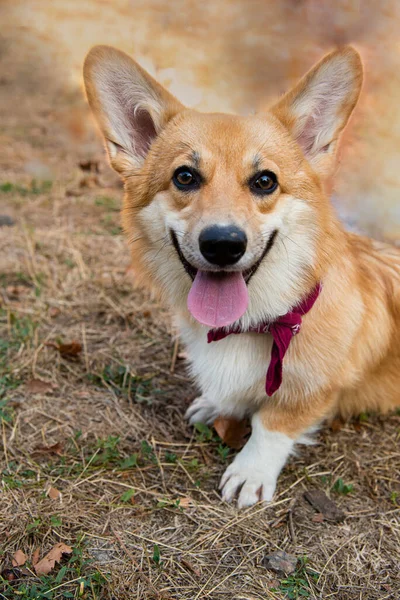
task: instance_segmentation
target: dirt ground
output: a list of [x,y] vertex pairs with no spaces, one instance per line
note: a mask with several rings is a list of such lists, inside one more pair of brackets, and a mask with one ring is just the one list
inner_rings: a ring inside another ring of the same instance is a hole
[[[357,421],[321,430],[314,445],[301,448],[281,475],[274,503],[240,511],[221,502],[217,488],[220,476],[234,453],[208,427],[193,431],[183,419],[186,406],[197,394],[186,374],[184,352],[171,327],[169,314],[144,291],[135,289],[129,253],[118,222],[123,188],[108,166],[85,105],[79,75],[84,53],[94,43],[109,42],[135,54],[183,99],[208,109],[212,106],[242,112],[261,103],[259,78],[249,75],[242,48],[234,46],[234,31],[254,32],[246,47],[257,48],[268,14],[254,24],[240,2],[235,5],[235,26],[227,22],[230,39],[212,36],[206,52],[203,43],[227,13],[204,5],[203,18],[191,19],[196,2],[180,2],[172,16],[161,2],[44,1],[30,2],[2,2],[0,17],[4,25],[0,38],[0,472],[0,599],[47,599],[254,600],[296,598],[355,600],[399,599],[400,595],[400,415],[362,415]],[[338,174],[338,201],[346,190],[353,201],[340,204],[347,215],[357,212],[363,195],[368,203],[359,222],[381,237],[399,240],[395,190],[399,111],[393,112],[400,88],[396,71],[400,62],[392,37],[398,25],[395,4],[389,2],[384,13],[370,25],[371,43],[363,47],[372,72],[359,113],[365,118],[378,109],[382,123],[371,122],[364,131],[359,117],[348,133],[343,156],[350,162]],[[335,41],[316,34],[294,59],[297,30],[292,25],[290,71],[279,40],[290,5],[301,20],[300,4],[287,1],[275,13],[276,46],[262,77],[280,60],[288,69],[273,78],[273,93],[277,93]],[[320,488],[346,513],[341,523],[325,520],[304,498],[304,492]],[[47,575],[36,576],[35,553],[42,558],[59,542],[70,548]],[[291,576],[267,568],[267,556],[281,549],[299,558]],[[345,40],[365,41],[350,13],[346,27],[337,15],[333,30]],[[219,54],[224,58],[212,76],[205,65]],[[380,192],[372,166],[374,152],[382,175]],[[12,566],[13,557],[19,549],[27,558],[25,565]],[[390,60],[382,63],[383,46],[393,50]],[[181,65],[182,81],[172,68]],[[385,103],[374,87],[385,91]],[[193,36],[193,44],[179,51]],[[246,92],[236,82],[245,81]]]

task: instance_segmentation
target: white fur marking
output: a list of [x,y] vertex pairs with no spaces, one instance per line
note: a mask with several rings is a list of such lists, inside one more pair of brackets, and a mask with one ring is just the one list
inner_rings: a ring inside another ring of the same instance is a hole
[[241,487],[238,499],[238,507],[241,508],[252,505],[260,501],[271,501],[275,490],[278,476],[293,448],[294,440],[282,433],[266,430],[261,422],[260,416],[257,412],[252,418],[252,433],[250,439],[225,472],[221,480],[220,487],[222,491],[222,499],[228,502],[232,501]]

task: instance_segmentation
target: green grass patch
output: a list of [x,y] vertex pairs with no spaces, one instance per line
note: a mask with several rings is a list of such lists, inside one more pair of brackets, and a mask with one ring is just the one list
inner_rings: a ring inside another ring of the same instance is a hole
[[152,403],[152,397],[154,393],[154,389],[152,381],[153,376],[142,377],[132,373],[129,366],[111,364],[113,365],[106,365],[100,373],[90,373],[88,377],[91,383],[112,389],[116,395],[125,397],[139,403],[143,403],[149,405]]
[[17,352],[21,345],[29,343],[33,336],[38,324],[32,320],[29,316],[24,316],[20,317],[12,313],[7,314],[5,310],[0,309],[0,321],[8,321],[10,329],[6,336],[0,338],[0,424],[2,420],[9,423],[13,421],[13,410],[8,406],[7,402],[9,393],[17,388],[23,381],[11,373],[12,360],[12,354]]
[[46,180],[38,182],[37,180],[33,179],[29,186],[22,185],[9,182],[0,183],[0,192],[7,194],[17,194],[22,196],[33,195],[38,195],[48,193],[52,188],[52,181]]
[[115,219],[114,215],[110,214],[106,214],[102,217],[101,222],[104,227],[110,235],[122,235],[122,230],[121,226],[115,223]]
[[167,463],[175,464],[176,463],[178,458],[176,454],[168,451],[166,451],[164,456]]
[[161,559],[161,555],[159,547],[157,544],[154,544],[153,551],[152,559],[155,564],[159,566],[161,566],[162,562]]
[[339,494],[346,495],[351,494],[354,490],[354,486],[351,484],[345,484],[342,478],[338,478],[335,482],[332,487],[332,490]]
[[284,598],[290,600],[295,600],[303,598],[310,598],[312,594],[312,582],[317,582],[319,577],[318,573],[308,568],[307,569],[308,557],[304,556],[299,559],[298,567],[294,573],[281,580],[280,583],[279,588],[270,590],[272,591],[284,593]]
[[119,201],[111,197],[107,196],[100,196],[95,199],[95,205],[98,206],[105,208],[107,210],[111,211],[116,212],[120,210],[120,205]]
[[123,503],[127,503],[131,501],[134,497],[135,491],[132,487],[131,489],[126,490],[121,496],[120,498]]

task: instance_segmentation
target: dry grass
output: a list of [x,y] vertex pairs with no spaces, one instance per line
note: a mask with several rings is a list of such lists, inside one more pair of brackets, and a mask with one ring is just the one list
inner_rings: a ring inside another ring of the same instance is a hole
[[[231,456],[211,431],[192,432],[183,419],[186,403],[195,395],[180,358],[171,372],[175,344],[167,313],[140,292],[132,290],[127,249],[118,231],[118,190],[93,188],[78,198],[67,197],[61,184],[37,194],[22,195],[14,189],[1,194],[3,212],[16,218],[16,226],[0,228],[1,281],[2,473],[0,540],[2,569],[9,567],[12,553],[21,548],[29,557],[38,545],[43,553],[62,540],[76,549],[60,582],[55,575],[41,582],[33,574],[16,572],[20,580],[0,587],[0,598],[65,597],[132,599],[249,599],[282,598],[303,579],[303,592],[311,598],[373,599],[398,598],[400,590],[399,576],[400,510],[398,502],[400,457],[398,449],[400,416],[369,417],[358,423],[347,425],[338,432],[322,431],[315,446],[302,449],[283,472],[274,504],[239,511],[220,502],[216,483]],[[304,501],[303,492],[316,487],[323,489],[346,511],[346,521],[340,525],[312,521],[315,511]],[[308,559],[289,582],[264,568],[265,555],[279,548]],[[82,344],[82,351],[76,359],[62,358],[55,345],[75,340]],[[51,382],[53,388],[44,394],[30,392],[32,378]],[[333,484],[340,478],[354,489],[347,496],[334,491]],[[24,584],[29,591],[36,584],[43,595],[16,594]],[[51,485],[63,494],[53,501],[45,493]],[[59,443],[57,455],[36,450]]]

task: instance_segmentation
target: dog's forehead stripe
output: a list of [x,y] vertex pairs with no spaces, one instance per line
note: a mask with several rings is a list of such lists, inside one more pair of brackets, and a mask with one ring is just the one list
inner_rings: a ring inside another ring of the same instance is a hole
[[201,158],[200,154],[197,150],[193,150],[190,155],[190,159],[193,165],[196,169],[199,169],[200,167]]

